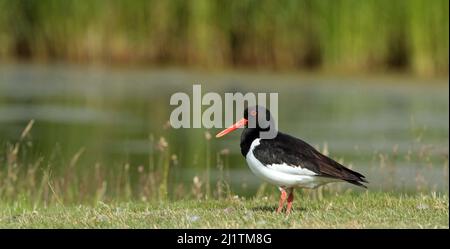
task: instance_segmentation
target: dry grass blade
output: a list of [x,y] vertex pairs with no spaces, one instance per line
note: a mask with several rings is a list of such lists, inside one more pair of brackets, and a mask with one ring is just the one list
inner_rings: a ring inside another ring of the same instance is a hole
[[33,119],[31,120],[30,120],[25,128],[22,132],[20,137],[20,141],[22,141],[30,132],[34,124],[35,120]]

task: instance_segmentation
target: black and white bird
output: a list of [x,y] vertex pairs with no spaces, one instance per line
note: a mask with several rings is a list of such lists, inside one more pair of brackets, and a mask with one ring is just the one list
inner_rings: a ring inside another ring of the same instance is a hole
[[[241,135],[240,145],[242,154],[246,159],[248,165],[252,172],[263,180],[280,187],[281,195],[277,212],[281,212],[287,199],[287,206],[286,213],[290,213],[294,197],[293,192],[295,187],[304,188],[315,188],[328,183],[342,181],[366,188],[363,183],[368,183],[363,175],[347,168],[339,163],[321,153],[304,141],[289,135],[276,131],[275,137],[271,139],[264,139],[260,137],[261,132],[268,131],[272,127],[264,125],[262,129],[258,121],[258,115],[265,112],[265,117],[269,117],[269,125],[274,125],[273,119],[268,110],[261,106],[256,106],[245,109],[243,118],[228,128],[217,134],[216,137],[221,137],[241,127],[245,127]],[[249,127],[248,123],[255,124],[253,128]]]

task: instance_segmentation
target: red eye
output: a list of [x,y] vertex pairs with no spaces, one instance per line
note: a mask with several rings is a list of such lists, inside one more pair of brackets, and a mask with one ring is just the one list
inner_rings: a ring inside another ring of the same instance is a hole
[[255,111],[251,111],[250,115],[252,116],[256,116],[257,112]]

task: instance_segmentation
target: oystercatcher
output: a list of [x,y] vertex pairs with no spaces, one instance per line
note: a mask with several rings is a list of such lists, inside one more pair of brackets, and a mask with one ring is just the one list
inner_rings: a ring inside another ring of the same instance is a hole
[[[265,112],[265,117],[270,117],[269,121],[269,125],[274,125],[273,119],[268,110],[261,106],[253,106],[245,109],[243,118],[228,128],[217,134],[216,137],[221,137],[241,127],[245,127],[241,135],[240,145],[242,154],[246,159],[248,165],[252,172],[263,180],[278,186],[281,193],[277,212],[281,212],[287,198],[287,206],[286,213],[290,213],[294,197],[293,192],[295,187],[306,188],[315,188],[331,182],[344,181],[362,187],[367,188],[363,183],[368,183],[363,175],[347,168],[334,160],[322,154],[309,144],[302,140],[286,134],[276,131],[275,137],[271,139],[265,139],[260,136],[261,132],[268,131],[271,127],[262,128],[258,121],[258,115]],[[248,123],[255,124],[253,128],[249,127]]]

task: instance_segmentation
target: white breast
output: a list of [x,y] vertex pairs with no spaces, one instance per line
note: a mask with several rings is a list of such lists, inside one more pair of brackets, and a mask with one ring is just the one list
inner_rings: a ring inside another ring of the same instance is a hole
[[252,143],[248,152],[246,156],[246,160],[252,172],[263,180],[278,186],[291,187],[295,187],[314,188],[327,183],[332,182],[337,180],[330,178],[317,176],[317,174],[307,169],[299,167],[294,167],[284,164],[278,164],[264,165],[255,157],[253,153],[253,149],[260,144],[260,139],[255,139]]

